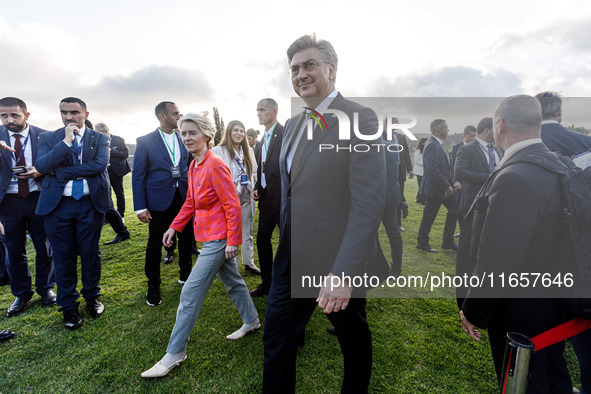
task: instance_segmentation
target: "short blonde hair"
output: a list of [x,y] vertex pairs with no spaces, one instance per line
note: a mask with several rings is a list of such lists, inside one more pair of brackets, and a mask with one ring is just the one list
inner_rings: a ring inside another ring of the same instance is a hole
[[183,123],[188,122],[192,122],[196,124],[201,132],[207,137],[209,138],[208,143],[208,148],[212,148],[214,144],[215,130],[211,122],[208,117],[208,111],[204,111],[199,114],[193,113],[189,113],[183,116],[179,121],[179,129],[182,128]]

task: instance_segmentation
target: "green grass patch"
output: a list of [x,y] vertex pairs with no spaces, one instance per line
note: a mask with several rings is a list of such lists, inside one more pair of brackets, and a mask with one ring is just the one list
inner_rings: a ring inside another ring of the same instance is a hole
[[[147,283],[144,273],[144,257],[148,227],[138,221],[132,210],[131,176],[124,178],[127,200],[126,223],[133,239],[111,246],[102,246],[102,301],[107,309],[100,319],[91,319],[81,303],[84,325],[73,333],[65,329],[57,307],[43,308],[37,294],[24,314],[7,319],[4,312],[13,300],[9,287],[0,287],[0,326],[17,332],[16,339],[0,344],[0,393],[45,392],[66,393],[129,392],[177,393],[193,392],[248,393],[261,391],[263,362],[262,329],[239,341],[229,342],[224,337],[241,326],[241,320],[219,279],[215,279],[188,344],[186,362],[164,379],[144,380],[138,375],[150,367],[164,355],[175,318],[180,292],[177,260],[171,265],[162,265],[162,305],[151,308],[144,303]],[[465,335],[460,328],[458,310],[454,298],[405,299],[368,299],[367,312],[373,335],[373,372],[370,391],[393,393],[425,392],[446,393],[493,393],[498,390],[486,331],[480,344]],[[337,339],[325,333],[330,323],[318,309],[313,315],[306,330],[306,345],[298,351],[297,391],[303,393],[339,393],[342,377],[343,363]],[[410,214],[402,223],[406,230],[403,234],[403,275],[423,272],[427,266],[453,274],[455,265],[455,252],[429,254],[415,249],[416,238],[422,214],[422,206],[414,203],[417,182],[411,180],[406,183]],[[443,207],[431,232],[432,245],[438,248],[446,215]],[[576,358],[569,343],[566,356],[575,384],[580,387]],[[260,284],[260,278],[246,273],[241,265],[240,269],[250,290]],[[260,317],[264,322],[266,297],[253,299]],[[101,244],[116,236],[109,226],[104,226]],[[389,243],[383,233],[381,240],[385,255],[389,257]],[[276,246],[278,236],[277,231],[273,240]],[[30,256],[34,254],[29,244]]]

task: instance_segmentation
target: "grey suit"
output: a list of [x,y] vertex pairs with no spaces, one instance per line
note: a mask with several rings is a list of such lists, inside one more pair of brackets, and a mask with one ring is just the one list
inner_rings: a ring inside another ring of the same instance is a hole
[[[291,144],[307,117],[302,114],[286,122],[280,160],[282,186],[280,239],[273,268],[273,278],[268,301],[263,342],[265,346],[263,392],[293,392],[295,388],[295,366],[297,345],[303,336],[305,326],[315,308],[319,289],[302,288],[302,275],[362,275],[367,268],[381,264],[387,269],[387,265],[377,242],[377,232],[384,206],[386,173],[384,152],[351,153],[341,150],[318,151],[320,144],[347,146],[363,143],[369,144],[382,141],[363,141],[354,136],[351,128],[352,140],[339,140],[339,123],[326,112],[327,131],[316,126],[311,142],[303,135],[297,146]],[[364,292],[360,292],[350,302],[347,309],[327,315],[335,327],[345,360],[345,372],[342,390],[354,392],[366,392],[371,374],[371,334],[366,320]],[[355,112],[359,113],[359,128],[363,134],[374,134],[379,125],[373,111],[345,99],[339,94],[329,107],[346,113],[351,120]],[[294,149],[291,169],[287,164],[290,149]]]

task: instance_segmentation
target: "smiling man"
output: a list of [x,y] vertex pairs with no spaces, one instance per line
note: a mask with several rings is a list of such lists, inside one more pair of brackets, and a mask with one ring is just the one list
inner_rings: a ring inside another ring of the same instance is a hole
[[77,255],[81,257],[82,294],[86,301],[86,307],[91,317],[100,317],[105,309],[99,300],[100,290],[101,263],[99,249],[99,241],[105,212],[109,210],[109,184],[106,171],[109,158],[108,138],[102,134],[86,127],[85,121],[88,117],[87,104],[79,98],[69,97],[61,101],[59,107],[64,127],[52,132],[41,134],[36,165],[37,170],[45,175],[36,213],[45,217],[45,229],[53,250],[56,283],[58,287],[57,302],[64,314],[64,326],[72,330],[81,326],[83,322],[78,311],[77,270]]
[[[353,289],[350,283],[314,288],[306,288],[299,284],[304,275],[313,275],[331,279],[335,277],[364,275],[366,266],[386,262],[377,242],[377,232],[384,206],[386,173],[384,152],[320,151],[320,144],[339,144],[339,125],[337,118],[324,114],[327,130],[322,130],[316,124],[310,141],[305,131],[308,117],[305,113],[300,113],[286,122],[279,161],[281,180],[281,205],[280,238],[275,260],[265,322],[263,392],[295,392],[296,348],[303,341],[305,327],[317,304],[335,327],[344,359],[343,392],[367,392],[372,370],[372,341],[365,311],[365,292],[361,289]],[[287,52],[293,87],[297,95],[304,99],[306,106],[322,113],[337,110],[347,114],[352,120],[357,113],[360,132],[366,135],[374,135],[378,129],[378,122],[374,112],[344,98],[335,88],[338,59],[335,50],[327,40],[317,40],[315,36],[302,36],[291,45]],[[350,128],[352,139],[341,143],[347,145],[362,142]]]

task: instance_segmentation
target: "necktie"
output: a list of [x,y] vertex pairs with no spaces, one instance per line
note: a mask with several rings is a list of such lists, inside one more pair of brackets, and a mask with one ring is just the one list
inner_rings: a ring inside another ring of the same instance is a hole
[[[77,200],[83,197],[83,179],[74,179],[72,186],[72,197]],[[74,159],[75,164],[80,164],[79,149],[79,145],[78,145],[76,136],[79,134],[75,132],[74,140],[72,141],[72,145],[74,149],[75,153],[75,161]]]
[[488,144],[488,148],[489,164],[488,162],[489,167],[489,171],[490,173],[494,172],[494,171],[496,167],[496,163],[494,151],[491,144],[490,143]]
[[[24,151],[21,156],[22,147],[21,136],[20,134],[14,134],[15,140],[14,148],[15,150],[15,155],[18,159],[17,166],[26,166],[25,155]],[[29,187],[27,179],[18,179],[18,195],[23,198],[26,198],[29,194]]]
[[263,148],[261,160],[263,167],[261,173],[261,185],[263,189],[266,188],[266,182],[264,170],[264,165],[266,161],[268,150],[270,143],[270,139],[271,133],[267,132],[263,141]]

